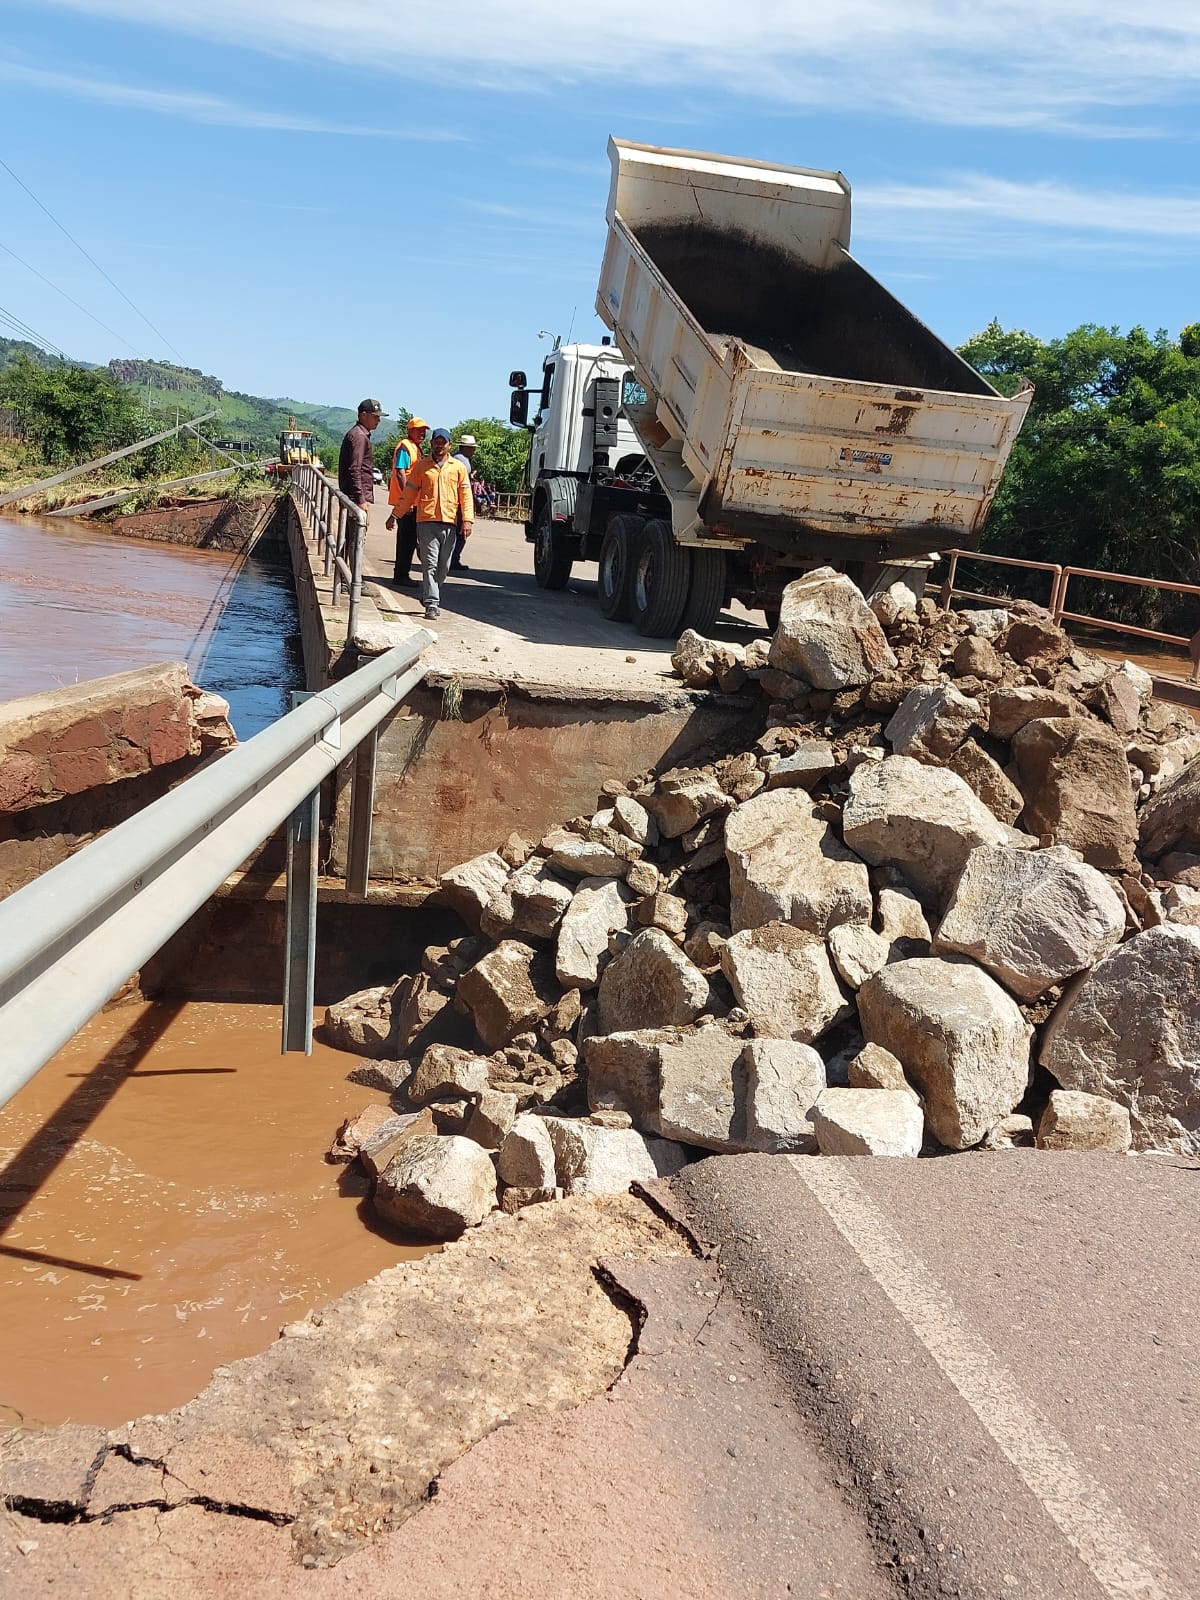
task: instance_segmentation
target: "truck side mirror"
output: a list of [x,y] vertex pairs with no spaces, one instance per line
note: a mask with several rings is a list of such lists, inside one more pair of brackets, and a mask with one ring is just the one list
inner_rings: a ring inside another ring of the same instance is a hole
[[527,388],[527,378],[524,371],[516,370],[510,372],[508,383],[510,388],[519,389]]
[[524,427],[528,425],[529,391],[523,388],[514,388],[511,398],[509,420],[513,426]]

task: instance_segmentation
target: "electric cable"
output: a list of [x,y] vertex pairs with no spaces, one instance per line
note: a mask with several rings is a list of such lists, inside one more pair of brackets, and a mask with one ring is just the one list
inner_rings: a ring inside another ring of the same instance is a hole
[[25,260],[0,240],[0,249],[16,261],[100,327],[126,349],[133,351],[136,356],[140,353],[131,342],[119,334],[77,301],[64,290]]
[[0,165],[55,225],[125,302],[178,359],[180,363],[186,365],[185,358],[156,326],[125,293],[49,209],[0,157]]
[[64,351],[15,316],[0,305],[0,321],[18,335],[21,340],[31,342],[43,350],[56,355],[64,361],[70,361]]

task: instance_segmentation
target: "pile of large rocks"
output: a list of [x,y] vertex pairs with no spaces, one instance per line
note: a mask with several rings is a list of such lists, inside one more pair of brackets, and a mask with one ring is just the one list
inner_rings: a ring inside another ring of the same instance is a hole
[[891,1155],[1036,1143],[1045,1149],[1200,1149],[1200,734],[1188,715],[1152,699],[1148,674],[1083,652],[1035,605],[948,613],[899,586],[867,603],[848,578],[823,568],[787,586],[775,636],[741,649],[684,634],[673,661],[687,683],[747,694],[746,746],[704,766],[606,784],[595,814],[570,820],[536,843],[518,838],[445,874],[441,887],[472,933],[426,955],[422,972],[330,1008],[328,1037],[370,1058],[350,1076],[392,1090],[395,1110],[374,1109],[344,1130],[339,1152],[368,1166],[378,1212],[405,1228],[447,1238],[490,1212],[672,1172],[706,1151]]

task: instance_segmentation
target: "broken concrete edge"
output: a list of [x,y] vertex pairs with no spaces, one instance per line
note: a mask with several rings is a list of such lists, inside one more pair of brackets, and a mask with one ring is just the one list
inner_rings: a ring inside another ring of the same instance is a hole
[[434,667],[423,678],[423,687],[443,691],[452,685],[462,692],[496,695],[554,704],[568,703],[583,710],[627,705],[662,711],[710,707],[745,710],[745,697],[715,692],[682,689],[668,684],[640,689],[631,687],[609,690],[599,689],[590,684],[553,683],[481,673],[462,674]]

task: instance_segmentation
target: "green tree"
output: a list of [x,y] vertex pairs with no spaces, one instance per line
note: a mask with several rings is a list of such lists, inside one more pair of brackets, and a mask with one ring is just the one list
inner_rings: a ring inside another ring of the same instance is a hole
[[[1174,341],[1165,333],[1085,325],[1045,345],[1025,334],[1007,334],[994,323],[960,352],[995,382],[994,373],[1012,375],[1016,367],[1033,381],[1035,391],[1027,420],[1017,440],[988,525],[984,547],[998,553],[1200,584],[1200,328],[1193,324]],[[1170,631],[1191,632],[1200,616],[1161,591],[1143,589],[1134,595],[1113,585],[1112,592],[1088,597],[1129,620],[1168,621]]]
[[452,430],[452,448],[456,447],[458,439],[466,432],[476,438],[477,446],[472,469],[487,482],[492,483],[502,492],[516,492],[521,488],[523,473],[529,450],[529,434],[527,430],[515,428],[497,418],[469,418],[458,423]]
[[136,398],[105,369],[88,369],[75,366],[40,367],[24,355],[0,376],[0,402],[16,414],[29,438],[36,443],[46,464],[80,461],[133,442],[146,431],[142,410]]

